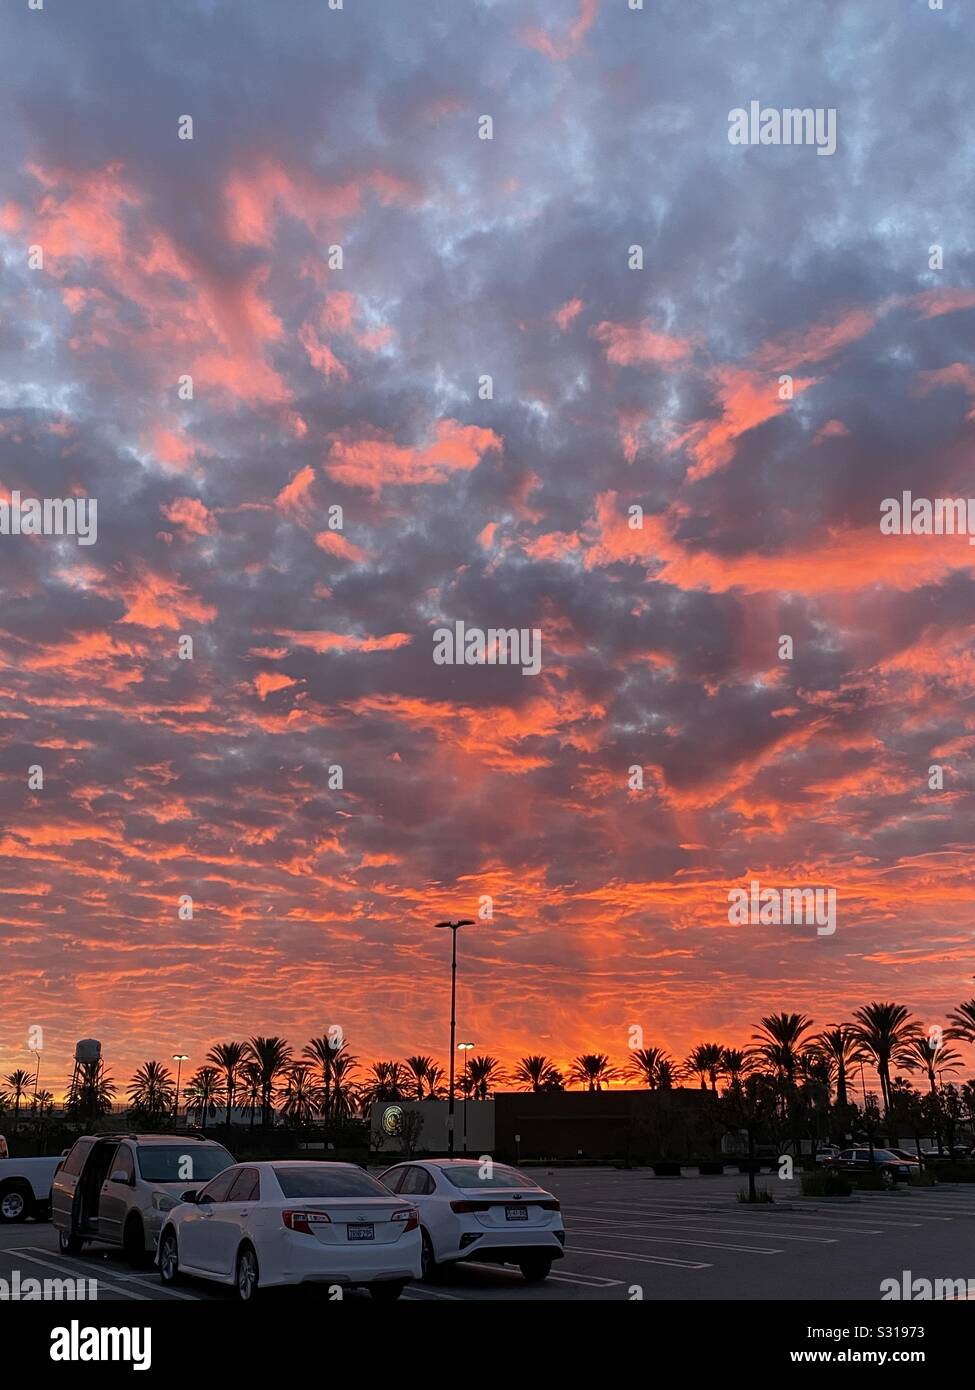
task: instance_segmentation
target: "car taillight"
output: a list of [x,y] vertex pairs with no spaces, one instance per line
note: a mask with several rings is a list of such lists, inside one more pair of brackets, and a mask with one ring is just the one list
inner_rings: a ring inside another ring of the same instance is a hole
[[394,1222],[404,1222],[404,1233],[418,1228],[418,1213],[416,1209],[410,1208],[396,1210],[389,1219]]
[[288,1209],[283,1211],[282,1215],[285,1226],[290,1230],[301,1233],[312,1234],[312,1226],[331,1224],[330,1218],[327,1213],[318,1211],[292,1210]]
[[544,1199],[534,1204],[545,1210],[556,1211],[561,1211],[560,1202],[556,1199]]
[[487,1210],[491,1204],[485,1202],[457,1200],[450,1203],[451,1209],[454,1213],[461,1214],[467,1214]]

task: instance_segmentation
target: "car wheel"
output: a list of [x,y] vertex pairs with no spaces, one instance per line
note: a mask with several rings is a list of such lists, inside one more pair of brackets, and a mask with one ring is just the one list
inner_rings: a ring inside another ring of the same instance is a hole
[[83,1240],[73,1233],[70,1233],[60,1230],[58,1234],[59,1247],[61,1254],[76,1255],[82,1253],[84,1246]]
[[183,1281],[179,1270],[177,1237],[172,1230],[166,1232],[162,1239],[160,1247],[159,1265],[161,1282],[165,1285],[172,1285]]
[[434,1254],[432,1241],[426,1229],[421,1228],[421,1280],[428,1283],[436,1282],[440,1268]]
[[125,1225],[123,1236],[123,1252],[130,1266],[137,1269],[146,1267],[149,1263],[149,1256],[146,1249],[144,1228],[141,1218],[137,1216],[130,1216]]
[[533,1255],[519,1262],[519,1266],[526,1283],[540,1283],[546,1279],[551,1271],[552,1261],[550,1257]]
[[406,1286],[406,1281],[394,1280],[389,1280],[369,1285],[372,1300],[383,1302],[391,1302],[399,1299]]
[[896,1184],[896,1177],[894,1173],[887,1169],[883,1169],[881,1172],[881,1176],[882,1184],[888,1188],[893,1188]]
[[24,1221],[32,1212],[34,1203],[32,1190],[26,1183],[14,1182],[0,1190],[0,1223],[9,1224]]
[[259,1288],[259,1267],[255,1251],[248,1245],[244,1245],[238,1254],[236,1268],[235,1289],[238,1300],[245,1303],[251,1302],[256,1298]]

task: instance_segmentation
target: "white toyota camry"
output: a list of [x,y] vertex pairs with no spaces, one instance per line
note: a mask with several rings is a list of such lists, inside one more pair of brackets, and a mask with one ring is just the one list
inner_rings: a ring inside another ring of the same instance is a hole
[[564,1255],[565,1230],[559,1201],[530,1178],[507,1165],[480,1160],[442,1159],[405,1162],[386,1170],[379,1179],[394,1194],[414,1205],[419,1211],[422,1244],[423,1278],[434,1278],[438,1265],[466,1261],[518,1264],[526,1281],[539,1283],[549,1275],[553,1261]]
[[241,1163],[227,1169],[169,1213],[160,1235],[157,1257],[162,1283],[170,1286],[186,1274],[234,1286],[240,1300],[252,1300],[260,1289],[311,1282],[368,1288],[375,1299],[396,1300],[408,1281],[421,1275],[421,1245],[416,1207],[391,1196],[389,1190],[353,1164],[310,1161]]

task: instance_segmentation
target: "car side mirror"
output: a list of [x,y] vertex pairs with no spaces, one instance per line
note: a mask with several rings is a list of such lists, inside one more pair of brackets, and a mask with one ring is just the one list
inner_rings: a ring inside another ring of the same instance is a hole
[[117,1182],[127,1185],[131,1185],[130,1175],[124,1169],[115,1169],[110,1176],[110,1181]]
[[198,1195],[197,1190],[191,1189],[182,1193],[180,1197],[181,1202],[192,1204],[196,1204]]

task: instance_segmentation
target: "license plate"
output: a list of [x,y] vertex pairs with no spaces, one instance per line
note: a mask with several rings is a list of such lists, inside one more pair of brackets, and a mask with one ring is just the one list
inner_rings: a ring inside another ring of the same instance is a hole
[[505,1213],[507,1221],[528,1221],[528,1216],[527,1207],[523,1206],[506,1206]]
[[363,1240],[374,1240],[374,1223],[357,1223],[347,1225],[347,1238],[352,1241]]

